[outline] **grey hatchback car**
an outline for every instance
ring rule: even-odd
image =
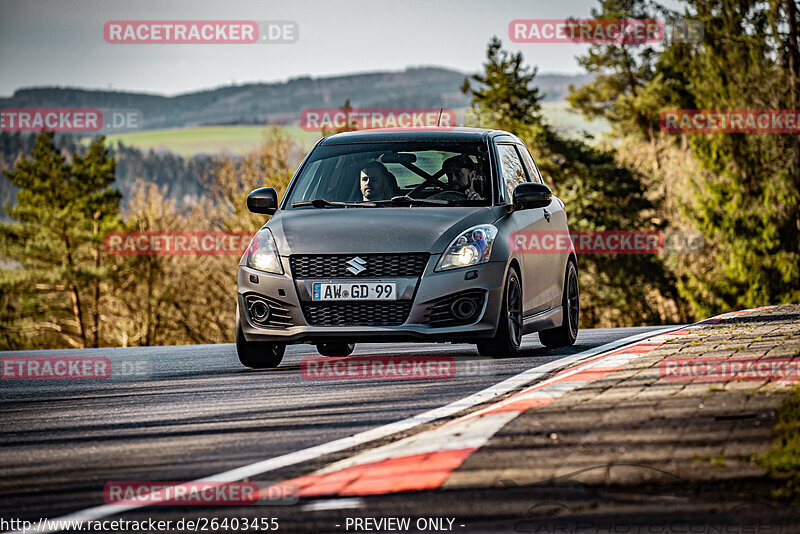
[[[395,342],[406,341],[475,343],[481,355],[502,357],[518,352],[523,334],[536,332],[545,346],[569,346],[576,341],[579,313],[577,262],[571,239],[562,240],[563,246],[546,249],[521,246],[529,238],[543,244],[548,236],[569,236],[564,204],[550,193],[526,145],[516,136],[504,131],[467,128],[426,128],[413,130],[371,130],[331,135],[320,140],[301,163],[280,204],[275,189],[263,187],[247,195],[248,210],[273,216],[257,233],[239,263],[236,323],[236,345],[240,362],[251,369],[277,367],[288,343],[312,343],[323,356],[348,356],[357,342]]]

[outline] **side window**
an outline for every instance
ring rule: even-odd
[[[531,155],[527,148],[520,146],[519,150],[522,155],[522,157],[528,170],[528,173],[534,182],[540,183],[544,183],[536,165],[535,164]]]
[[[513,197],[513,192],[516,186],[527,181],[526,175],[514,145],[497,145],[497,147],[502,171],[502,175],[505,187],[505,199],[510,204]]]

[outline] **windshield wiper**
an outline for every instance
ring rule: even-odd
[[[377,205],[372,202],[347,202],[329,201],[322,198],[319,198],[309,201],[296,202],[291,205],[293,208],[298,207],[311,206],[315,208],[336,207],[374,207]]]
[[[381,206],[393,205],[402,206],[411,206],[415,205],[424,206],[442,206],[449,205],[451,201],[444,200],[440,200],[418,199],[410,197],[406,195],[396,196],[388,200],[374,201],[375,204]]]

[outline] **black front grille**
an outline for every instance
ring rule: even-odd
[[[422,275],[428,260],[429,254],[425,253],[408,253],[402,254],[314,255],[290,255],[290,265],[294,277],[299,279],[320,278],[325,278],[412,277],[417,277]],[[349,270],[347,262],[357,257],[361,258],[364,262],[365,270],[356,275]]]
[[[412,301],[398,301],[389,303],[363,302],[331,303],[316,303],[310,302],[302,303],[302,309],[307,322],[313,326],[396,326],[401,325],[406,321],[412,306]]]
[[[478,318],[483,308],[486,292],[482,290],[470,290],[449,295],[436,300],[432,305],[427,308],[424,317],[424,322],[433,327],[438,327],[455,326],[474,323]],[[472,300],[476,309],[475,314],[466,318],[459,318],[455,316],[452,309],[453,304],[456,300],[464,298]]]

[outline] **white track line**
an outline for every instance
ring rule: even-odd
[[[200,479],[191,482],[231,482],[253,477],[282,468],[304,462],[390,436],[439,419],[450,416],[463,410],[491,400],[519,388],[556,369],[638,341],[683,328],[683,326],[672,326],[666,328],[637,334],[609,343],[529,369],[474,394],[441,407],[392,423],[343,438],[280,456],[264,460]],[[49,521],[53,523],[71,521],[83,521],[94,520],[149,506],[151,504],[105,504],[58,517]],[[35,532],[59,532],[56,528],[44,528]],[[23,534],[22,531],[15,531],[10,534]]]

